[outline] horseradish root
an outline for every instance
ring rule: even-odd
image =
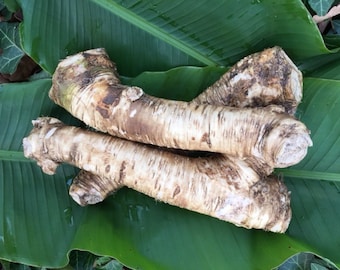
[[[241,60],[225,73],[221,78],[192,101],[193,103],[219,105],[235,107],[254,107],[258,106],[279,105],[285,108],[287,113],[293,114],[301,100],[302,96],[302,78],[301,73],[288,57],[282,49],[278,47],[274,47],[248,56]],[[103,194],[109,194],[115,192],[115,189],[109,189],[110,185],[105,184],[108,180],[81,170],[74,180],[70,188],[70,195],[74,197],[76,193],[84,194],[81,203],[83,205],[98,203],[99,201],[92,199],[98,197],[90,195],[94,192],[97,194],[102,187],[106,191],[100,191]],[[258,173],[264,177],[272,172],[273,168],[264,164],[259,164],[256,159],[249,158],[253,169],[257,170]],[[115,75],[112,77],[115,83],[120,83],[116,71],[114,64],[104,57],[107,69],[112,69]],[[101,199],[105,199],[102,195]]]
[[[53,118],[39,118],[33,121],[34,127],[29,136],[23,140],[24,152],[26,157],[35,159],[42,168],[45,173],[53,174],[60,163],[66,162],[85,170],[108,181],[93,184],[92,188],[86,181],[86,187],[98,191],[97,193],[92,190],[83,194],[74,192],[77,197],[73,198],[80,203],[83,199],[97,201],[108,194],[100,194],[107,189],[95,185],[100,184],[112,186],[106,190],[116,189],[122,186],[129,187],[164,202],[224,220],[246,228],[257,228],[277,232],[284,232],[288,227],[291,215],[289,194],[285,186],[278,180],[261,181],[257,173],[250,168],[246,163],[239,159],[229,158],[221,155],[202,158],[192,158],[178,155],[156,148],[75,127],[66,126],[58,120]],[[94,198],[83,198],[93,193]]]
[[[242,109],[206,104],[202,105],[188,102],[172,101],[153,97],[145,94],[141,88],[122,85],[118,83],[117,75],[112,68],[113,65],[103,49],[96,49],[77,54],[67,58],[59,64],[53,78],[53,85],[49,94],[52,100],[63,107],[76,117],[98,130],[126,139],[165,147],[216,152],[242,158],[249,157],[254,157],[262,163],[272,167],[282,168],[296,164],[303,159],[312,143],[307,129],[304,124],[282,112],[279,107],[257,108],[246,108]]]
[[[288,114],[294,114],[298,105],[302,98],[302,74],[286,54],[280,47],[273,47],[257,53],[249,55],[238,62],[230,69],[217,81],[196,98],[195,97],[194,102],[200,104],[207,104],[222,105],[234,107],[263,107],[275,104],[283,106]]]
[[[83,155],[89,158],[81,159],[75,157],[83,154],[75,148],[67,155],[67,148],[64,149],[66,154],[62,156],[51,157],[50,153],[54,153],[53,148],[49,148],[53,143],[42,138],[50,139],[50,137],[59,136],[59,131],[72,127],[66,127],[56,119],[49,118],[34,120],[35,130],[46,129],[42,126],[49,126],[47,131],[41,132],[36,141],[43,144],[40,147],[44,150],[39,152],[39,145],[36,147],[32,147],[31,138],[34,130],[29,137],[24,139],[24,143],[25,155],[36,159],[43,168],[45,172],[52,173],[59,162],[67,162],[89,171],[81,171],[74,181],[70,188],[70,195],[81,205],[96,203],[102,200],[112,192],[126,185],[162,201],[225,220],[247,228],[259,228],[276,232],[284,232],[287,228],[290,220],[291,214],[289,199],[289,194],[282,181],[265,176],[271,172],[273,167],[277,165],[275,162],[279,160],[275,156],[279,147],[272,143],[277,143],[275,139],[269,144],[266,137],[271,134],[273,138],[286,138],[291,136],[291,130],[301,128],[294,124],[290,129],[277,129],[278,126],[284,126],[289,119],[295,119],[286,115],[286,113],[293,114],[302,97],[301,75],[289,59],[280,48],[275,47],[245,58],[238,63],[217,82],[193,101],[185,105],[176,105],[169,109],[170,113],[162,114],[162,111],[168,105],[161,103],[166,101],[145,95],[141,89],[136,87],[129,87],[120,84],[114,63],[111,62],[105,52],[101,49],[88,51],[68,58],[61,63],[58,68],[64,63],[64,68],[59,69],[54,76],[53,86],[50,92],[50,97],[56,100],[61,99],[64,107],[71,112],[75,108],[85,102],[92,101],[87,107],[97,110],[97,114],[87,114],[89,118],[96,116],[95,122],[101,122],[108,115],[113,112],[113,117],[122,117],[122,122],[115,122],[113,127],[114,135],[133,140],[136,138],[125,137],[131,131],[124,126],[124,122],[127,118],[126,117],[134,118],[140,110],[131,110],[127,112],[123,110],[131,107],[133,103],[138,103],[138,101],[144,99],[144,105],[152,105],[152,103],[157,103],[152,113],[163,117],[167,115],[173,118],[172,112],[180,111],[185,115],[187,112],[185,106],[190,110],[194,109],[200,112],[199,107],[203,108],[201,112],[204,116],[204,121],[208,121],[213,114],[209,114],[211,107],[207,105],[214,105],[220,116],[225,114],[218,110],[223,106],[230,105],[236,107],[250,107],[265,106],[273,104],[278,105],[283,105],[284,111],[278,106],[269,106],[262,111],[271,114],[279,117],[278,121],[263,117],[271,123],[266,123],[264,128],[265,132],[255,132],[252,126],[253,134],[246,130],[244,138],[259,135],[260,145],[255,145],[251,151],[240,152],[232,157],[228,157],[220,154],[216,154],[203,158],[191,158],[178,155],[168,152],[163,149],[150,147],[136,143],[129,142],[116,138],[112,138],[115,142],[120,141],[141,147],[150,150],[150,156],[142,154],[143,158],[136,154],[138,151],[134,148],[127,148],[128,153],[123,162],[121,159],[117,159],[117,155],[112,153],[117,150],[117,143],[112,148],[108,147],[103,148],[113,149],[105,160],[104,164],[106,169],[104,174],[104,168],[97,165],[91,167],[93,156],[95,161],[102,161],[107,155],[103,154],[102,158],[98,158],[99,152],[106,153],[106,150],[100,150],[94,154],[95,150],[91,146],[96,148],[95,141],[90,141],[88,145],[81,139],[76,139],[77,143],[81,142],[81,149],[91,149],[91,157],[87,154]],[[300,152],[306,149],[311,142],[306,127],[301,123],[303,137],[298,134],[297,139],[301,141],[301,149],[296,150],[300,143],[299,141],[295,144],[288,143],[283,149],[287,152],[284,158],[286,163],[289,153]],[[137,175],[138,169],[135,173],[135,156],[139,160],[138,164],[142,164],[148,160],[154,160],[158,170],[150,177],[149,173]],[[100,90],[100,88],[111,88],[110,91],[114,93],[105,95],[103,99],[97,98],[93,99],[89,96],[97,94],[93,90]],[[207,205],[215,205],[211,202],[227,206],[228,210],[220,210],[219,213],[227,213],[222,216],[213,211],[213,213]],[[222,185],[226,185],[226,192],[223,194],[218,193],[216,198],[215,193],[211,192],[214,188],[219,189]],[[76,96],[77,101],[73,100],[74,96],[72,96],[74,90],[83,91],[86,97],[84,101],[80,95]],[[276,216],[284,216],[284,222],[277,222],[280,218],[269,220],[269,215]],[[213,144],[210,140],[211,133],[207,133],[206,139],[200,141],[209,144]],[[164,173],[163,165],[165,169],[164,179],[161,177],[157,178],[165,182],[160,183],[153,177]],[[187,191],[192,194],[189,199],[181,194],[182,190]],[[171,132],[169,140],[171,140],[172,127],[177,125],[168,122],[169,126],[167,132]],[[197,190],[204,190],[203,194],[208,196],[199,198],[197,196]],[[271,152],[273,149],[271,161],[266,159],[270,154],[263,155],[263,152]],[[195,162],[186,168],[184,160],[190,160]],[[253,223],[258,225],[251,225],[254,218],[255,213],[257,213],[258,223]],[[167,155],[172,156],[167,160],[158,162],[159,158],[167,157]],[[188,180],[194,183],[189,186],[180,179]],[[156,193],[149,192],[149,186],[152,190],[152,183],[155,190],[159,187]],[[141,166],[146,172],[150,171],[149,163],[147,167]],[[188,119],[197,122],[197,118],[193,117],[189,115]],[[217,150],[212,150],[189,148],[189,149],[210,151],[214,152]],[[151,185],[143,186],[138,186],[138,183],[147,183]],[[115,159],[109,161],[110,167],[106,166],[110,156]],[[205,176],[196,173],[198,168],[204,168],[204,170],[198,169],[199,172],[205,174]],[[71,141],[77,136],[72,135],[72,132],[65,132],[73,137]],[[260,127],[260,122],[255,124],[255,129]],[[139,109],[144,106],[138,105],[133,109]],[[163,126],[163,122],[153,122],[159,125]],[[275,67],[276,71],[272,72],[270,66]],[[170,182],[166,174],[170,171]],[[185,126],[189,121],[178,124]],[[174,169],[177,179],[171,173]],[[144,132],[143,128],[137,127],[142,133]],[[145,142],[155,144],[153,142],[141,140],[141,142]],[[34,154],[34,153],[44,152],[44,155]],[[98,127],[82,120],[97,129]],[[234,214],[241,215],[237,218],[233,217]],[[101,134],[89,132],[96,135],[105,136]],[[151,111],[141,112],[146,115]],[[160,146],[173,147],[172,145],[162,145]],[[110,125],[108,130],[102,130],[110,133]],[[163,132],[162,134],[156,134],[160,137],[164,136]],[[188,170],[189,167],[193,169],[193,173]],[[150,135],[148,133],[145,138],[149,139]],[[59,91],[60,87],[67,91]],[[253,109],[252,112],[254,112],[261,109]],[[236,132],[236,138],[241,139]],[[199,182],[194,182],[197,176]],[[95,85],[99,85],[99,89],[96,89]],[[99,138],[99,145],[103,141]],[[83,160],[85,164],[83,164],[78,160]],[[108,141],[105,138],[103,145]],[[171,200],[175,197],[180,200]],[[251,61],[255,59],[259,60],[257,62]],[[134,134],[133,136],[140,136],[140,134]],[[221,209],[219,205],[215,210]],[[244,70],[236,70],[241,67]],[[171,164],[171,160],[177,160]],[[262,219],[262,213],[266,214]],[[250,79],[251,76],[260,78],[254,78]],[[235,211],[234,206],[239,209]],[[66,70],[65,67],[72,67]],[[175,141],[178,147],[178,140]],[[172,199],[169,197],[172,192]],[[54,87],[58,91],[53,91]],[[119,105],[117,109],[114,105]],[[218,129],[213,129],[213,133]],[[297,157],[293,155],[293,160]],[[183,166],[178,166],[178,164],[183,164]],[[195,175],[191,179],[190,175]],[[123,181],[116,179],[126,179]],[[262,206],[258,206],[259,201]],[[97,104],[98,99],[101,103]],[[221,193],[225,192],[222,188]],[[266,216],[269,212],[273,213]],[[74,84],[71,83],[74,78]],[[241,133],[244,130],[242,126]],[[263,76],[267,76],[266,80]],[[217,103],[221,107],[216,106]],[[146,125],[145,129],[149,129]],[[216,151],[224,153],[224,151]],[[239,205],[243,201],[242,206]],[[233,211],[231,215],[229,211]],[[245,212],[245,216],[241,214]],[[248,89],[245,89],[246,84]],[[56,141],[55,145],[59,144]],[[204,183],[201,183],[201,178]],[[129,123],[132,125],[133,121]],[[120,148],[118,146],[118,153]],[[230,217],[234,219],[229,220]],[[74,63],[75,59],[77,63]],[[32,149],[38,149],[37,151]],[[204,164],[201,164],[202,160]]]

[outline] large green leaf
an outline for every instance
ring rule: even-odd
[[[303,163],[296,167],[282,172],[287,177],[287,184],[292,192],[293,220],[287,234],[281,235],[255,230],[246,230],[215,219],[163,204],[129,189],[123,189],[100,204],[83,208],[77,207],[68,197],[66,181],[75,173],[75,169],[63,166],[54,177],[43,175],[35,164],[24,159],[21,152],[21,141],[30,128],[30,120],[40,115],[55,115],[70,123],[70,116],[49,102],[47,96],[50,80],[44,80],[28,83],[2,86],[0,90],[0,117],[3,129],[0,130],[0,182],[1,186],[0,239],[0,258],[47,266],[61,266],[67,262],[67,252],[72,249],[88,250],[94,253],[114,257],[131,267],[146,269],[269,269],[278,265],[285,259],[298,252],[313,251],[340,264],[339,233],[336,228],[340,198],[336,184],[305,179],[340,179],[340,173],[336,166],[340,155],[337,151],[339,132],[336,122],[340,112],[337,106],[339,82],[335,80],[323,80],[310,78],[305,80],[305,97],[299,109],[299,117],[311,128],[314,145]],[[320,34],[300,1],[200,1],[124,1],[86,0],[82,1],[20,0],[25,20],[21,28],[22,43],[26,52],[51,73],[60,59],[71,53],[94,47],[105,47],[116,62],[120,73],[127,76],[135,75],[146,70],[164,70],[182,65],[230,65],[241,57],[269,46],[280,45],[310,74],[314,74],[324,62],[322,74],[329,74],[329,66],[338,54],[321,56],[330,53],[325,47]],[[139,85],[155,95],[189,100],[221,74],[222,69],[212,68],[182,67],[162,73],[145,73],[131,80],[124,81]],[[337,70],[334,63],[332,74]],[[155,86],[162,87],[159,92]],[[306,57],[313,57],[306,62]]]
[[[6,181],[2,183],[1,196],[9,203],[3,205],[2,220],[3,235],[7,240],[14,234],[5,228],[15,228],[15,237],[12,242],[4,241],[1,257],[33,264],[59,266],[65,263],[67,252],[72,249],[88,250],[97,254],[113,256],[131,267],[146,269],[219,269],[222,267],[246,269],[268,269],[277,265],[297,252],[312,251],[339,263],[339,255],[335,247],[339,246],[338,231],[334,225],[339,215],[340,201],[336,185],[328,182],[308,181],[301,179],[290,179],[288,183],[291,191],[294,216],[287,235],[281,235],[254,230],[246,230],[218,220],[157,202],[150,198],[128,189],[124,189],[100,204],[81,209],[73,204],[68,196],[65,181],[75,172],[62,170],[54,177],[44,175],[34,163],[18,158],[14,161],[5,161],[1,163],[3,174],[13,171],[19,171],[28,176],[27,184],[21,174],[10,173]],[[9,114],[16,123],[6,134],[12,142],[2,142],[1,148],[5,154],[11,151],[20,151],[19,137],[23,137],[30,128],[30,119],[41,115],[55,115],[69,122],[69,115],[59,109],[48,101],[46,95],[50,84],[49,79],[30,83],[3,86],[1,90],[1,119],[7,119]],[[186,91],[194,93],[196,88],[189,89],[185,83],[187,72],[194,72],[190,67],[176,69],[159,75],[168,77],[165,87],[172,90],[182,78]],[[315,93],[319,91],[335,91],[338,86],[338,81],[328,81],[322,89],[319,82],[324,80],[306,79],[306,92]],[[146,73],[136,78],[145,89],[153,83],[154,74]],[[324,118],[324,114],[333,112],[334,107],[317,117]],[[16,170],[9,170],[6,164],[14,165]],[[317,131],[317,125],[310,124],[312,130]],[[313,106],[313,98],[305,107]],[[46,248],[51,242],[55,248],[51,249]],[[21,126],[25,127],[23,131],[16,135]],[[309,117],[315,116],[318,112],[314,110]],[[38,244],[37,248],[29,244],[33,242]],[[33,95],[30,102],[23,102]],[[21,248],[10,251],[12,246]],[[318,102],[322,104],[322,97],[318,97]],[[25,117],[21,117],[23,111],[27,112]],[[194,68],[201,75],[202,70]],[[314,144],[318,145],[319,141],[314,139]],[[209,78],[209,69],[202,69],[206,71]],[[29,174],[25,170],[29,165]],[[134,84],[134,79],[127,81]],[[26,89],[37,89],[30,92]],[[15,198],[8,194],[16,194]],[[14,185],[16,193],[12,192]],[[177,74],[171,77],[171,73]]]
[[[295,59],[301,59],[329,52],[324,45],[322,38],[315,24],[301,2],[296,0],[284,1],[260,1],[248,0],[234,1],[206,0],[198,2],[193,0],[160,1],[143,1],[135,0],[123,1],[101,0],[50,1],[44,0],[20,0],[25,20],[21,30],[23,46],[26,52],[48,71],[53,72],[59,60],[69,54],[95,47],[105,47],[118,66],[120,73],[127,76],[136,75],[145,70],[164,70],[181,65],[229,65],[251,52],[257,51],[269,46],[280,45]]]

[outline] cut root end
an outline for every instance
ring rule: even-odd
[[[279,168],[285,168],[296,164],[303,160],[307,154],[308,150],[309,149],[307,148],[312,146],[312,142],[309,136],[308,136],[294,135],[296,136],[291,136],[289,140],[283,144],[280,151],[279,158],[277,158],[276,163],[276,167]]]
[[[279,124],[279,126],[271,131],[267,138],[267,148],[272,150],[266,150],[268,154],[272,153],[275,168],[284,168],[298,164],[307,154],[308,150],[313,144],[310,136],[310,132],[303,123],[293,119],[283,119]]]

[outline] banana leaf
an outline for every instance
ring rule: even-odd
[[[117,63],[120,75],[135,76],[144,71],[159,71],[183,65],[220,65],[227,66],[234,63],[244,56],[267,47],[277,45],[283,47],[288,54],[296,60],[329,53],[315,24],[301,1],[293,0],[287,1],[266,1],[244,0],[236,2],[215,0],[187,1],[146,1],[136,0],[122,1],[102,0],[48,1],[36,0],[19,0],[26,21],[21,25],[22,43],[24,50],[40,64],[43,68],[52,73],[60,59],[69,54],[96,47],[105,47],[112,59]]]
[[[161,203],[127,188],[121,190],[100,204],[83,208],[73,203],[67,193],[68,184],[77,171],[76,167],[62,166],[55,176],[44,175],[34,162],[27,161],[22,154],[21,140],[31,129],[30,121],[41,115],[55,116],[68,123],[81,124],[48,100],[47,93],[52,81],[45,79],[25,83],[0,86],[0,180],[2,201],[0,211],[0,257],[7,260],[48,267],[62,267],[68,263],[67,254],[73,249],[86,250],[99,255],[114,257],[133,269],[271,269],[297,253],[309,251],[340,264],[340,236],[336,226],[339,217],[340,201],[338,182],[340,178],[339,128],[337,122],[340,82],[336,78],[316,78],[317,74],[334,74],[337,70],[336,65],[328,65],[336,55],[325,47],[323,40],[306,9],[300,1],[154,1],[121,1],[87,0],[81,1],[19,0],[24,16],[24,23],[20,26],[23,49],[49,73],[53,72],[59,60],[69,54],[95,47],[105,47],[122,75],[134,77],[144,71],[150,71],[131,79],[125,78],[125,82],[141,86],[152,94],[169,98],[189,100],[217,78],[226,69],[212,66],[230,66],[243,56],[270,46],[279,45],[312,77],[304,79],[304,98],[297,115],[310,128],[314,144],[305,160],[297,166],[280,172],[292,193],[293,220],[287,233],[282,235],[256,230],[246,230],[212,218]],[[165,70],[183,65],[187,67]]]
[[[291,191],[294,217],[287,234],[281,235],[254,230],[246,230],[218,220],[157,202],[146,196],[128,189],[121,190],[101,204],[82,208],[73,203],[67,193],[67,182],[76,172],[75,168],[64,167],[54,176],[44,175],[34,162],[27,161],[22,155],[20,141],[31,128],[30,120],[40,115],[57,116],[67,122],[73,122],[70,116],[47,99],[47,92],[50,86],[50,80],[41,80],[23,84],[9,84],[3,86],[0,93],[2,102],[1,119],[10,119],[15,121],[16,125],[4,124],[13,127],[5,133],[2,143],[2,196],[6,202],[3,206],[3,244],[1,257],[8,260],[52,267],[59,267],[67,263],[67,253],[73,249],[88,250],[94,253],[114,257],[130,267],[152,269],[189,269],[231,267],[240,267],[244,269],[252,269],[271,268],[298,252],[312,251],[338,262],[340,258],[337,251],[334,247],[340,245],[338,231],[334,225],[340,214],[339,190],[336,182],[316,181],[315,174],[326,178],[330,174],[339,176],[339,171],[310,168],[306,165],[290,169],[296,176],[302,173],[306,180],[301,177],[285,179]],[[185,84],[188,72],[197,71],[199,75],[206,70],[209,79],[209,70],[189,67],[184,67],[162,73],[146,73],[126,82],[134,83],[144,81],[138,85],[147,89],[159,75],[167,77],[167,84],[158,85],[169,90],[181,81]],[[317,100],[322,105],[329,95],[321,95],[327,91],[336,92],[340,82],[326,81],[319,79],[305,79],[306,93],[311,93],[309,100]],[[327,115],[336,113],[336,107],[326,107],[324,112],[315,110],[309,114],[309,118],[325,119]],[[319,130],[320,122],[310,123],[307,117],[301,119],[307,123],[313,134]],[[313,154],[312,148],[305,160],[307,160],[321,150],[317,147]],[[309,101],[299,111],[304,111],[316,102]],[[327,163],[335,163],[339,155],[335,155]],[[333,136],[336,141],[340,132],[335,130]],[[200,260],[191,260],[199,254]],[[320,144],[313,136],[314,144]],[[32,249],[31,243],[36,243]],[[334,132],[328,127],[328,131]],[[26,116],[22,117],[24,111]]]

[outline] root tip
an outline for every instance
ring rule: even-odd
[[[308,148],[312,146],[313,144],[309,134],[304,133],[306,134],[294,134],[285,140],[285,141],[280,149],[276,159],[277,167],[280,168],[288,167],[296,164],[303,160],[307,154],[308,150]]]
[[[101,193],[93,189],[92,189],[88,191],[84,190],[80,187],[78,187],[73,185],[70,187],[69,194],[75,202],[82,206],[85,206],[91,204],[96,204],[102,201],[103,201],[104,198],[102,197]]]

